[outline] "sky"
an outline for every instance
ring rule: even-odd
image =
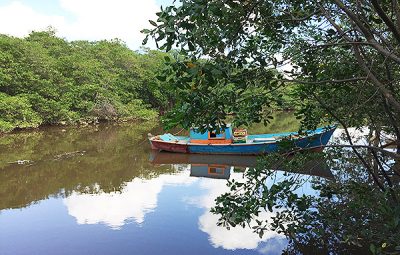
[[[155,13],[159,11],[161,5],[166,6],[172,3],[172,0],[0,0],[0,34],[5,34],[18,37],[25,37],[32,31],[40,31],[45,30],[50,26],[56,30],[57,36],[65,38],[70,41],[75,40],[86,40],[93,41],[118,38],[123,40],[132,50],[138,50],[144,37],[140,32],[142,29],[151,27],[148,21],[150,19],[155,20]],[[146,46],[154,48],[154,44],[150,43]]]

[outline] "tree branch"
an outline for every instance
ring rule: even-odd
[[[368,79],[372,81],[380,90],[382,94],[390,103],[396,111],[400,113],[400,104],[392,94],[386,87],[383,83],[380,82],[367,66],[364,61],[361,55],[360,50],[358,45],[353,45],[353,50],[355,54],[357,60],[359,64],[364,71],[366,74],[367,72]]]
[[[294,79],[293,80],[289,79],[280,79],[276,81],[290,82],[293,83],[297,83],[313,85],[324,84],[329,83],[333,83],[335,84],[340,83],[351,82],[360,81],[364,81],[368,79],[368,77],[357,77],[353,78],[350,78],[338,80],[331,80],[313,81],[306,81]]]
[[[332,46],[353,45],[355,44],[360,45],[372,45],[372,43],[368,42],[364,42],[360,41],[362,42],[352,41],[347,41],[349,42],[337,43],[328,43],[324,44],[314,45],[310,46],[313,48],[318,47],[328,47]]]
[[[387,148],[387,147],[400,145],[400,142],[398,141],[391,141],[379,147],[381,148],[384,149],[382,148]]]
[[[394,8],[393,12],[395,13],[396,19],[397,27],[400,28],[400,5],[398,1],[399,0],[392,0],[393,6],[393,10]]]
[[[321,12],[319,11],[321,10],[318,10],[306,16],[302,17],[297,17],[291,16],[291,18],[287,19],[278,20],[273,22],[273,23],[288,22],[299,22],[304,21]],[[286,13],[289,14],[291,13]]]
[[[349,144],[336,144],[334,145],[324,145],[312,147],[303,148],[299,148],[293,151],[286,153],[289,154],[294,153],[302,151],[312,150],[320,148],[337,148],[366,149],[373,150],[381,153],[393,158],[394,159],[400,159],[400,154],[395,153],[384,149],[384,148],[367,145]]]
[[[353,51],[357,60],[359,64],[367,75],[367,76],[379,89],[384,97],[387,99],[397,112],[400,112],[400,104],[386,87],[385,85],[380,82],[366,65],[362,57],[360,52],[359,45],[355,44],[353,44]],[[326,11],[324,11],[324,15],[327,19],[335,28],[339,33],[343,33],[343,31],[332,19]],[[352,43],[352,39],[347,36],[348,35],[343,35],[344,38]],[[339,0],[335,0],[333,1],[337,1]]]
[[[311,93],[314,97],[325,110],[343,126],[345,133],[350,144],[350,146],[346,146],[351,148],[361,162],[367,170],[372,177],[374,181],[382,191],[385,191],[385,187],[379,182],[379,180],[371,168],[371,167],[368,163],[363,157],[356,149],[357,145],[353,145],[352,138],[349,132],[346,124],[332,111],[330,107],[328,107],[315,93]]]
[[[377,0],[371,0],[371,2],[374,7],[377,13],[385,23],[392,32],[397,41],[400,43],[400,33],[399,31],[394,24],[386,14],[379,4]]]
[[[368,42],[370,42],[370,45],[383,55],[388,57],[392,59],[394,61],[400,64],[400,57],[384,48],[375,40],[374,35],[373,35],[371,30],[364,25],[351,10],[350,10],[339,0],[333,0],[339,8],[343,10],[352,21],[354,22],[364,35]],[[350,41],[352,41],[351,38]]]
[[[374,158],[378,165],[378,166],[382,173],[385,179],[389,186],[389,191],[391,195],[394,202],[398,202],[397,197],[394,191],[393,190],[393,186],[392,182],[390,178],[387,174],[375,150],[370,150],[373,155]]]

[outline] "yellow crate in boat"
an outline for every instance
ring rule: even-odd
[[[243,137],[247,136],[247,130],[245,129],[235,129],[233,132],[233,136],[236,137]]]

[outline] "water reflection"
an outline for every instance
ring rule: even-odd
[[[214,199],[224,192],[228,191],[224,181],[218,178],[212,179],[193,178],[192,172],[193,166],[178,165],[180,166],[174,166],[182,170],[175,174],[162,174],[150,180],[135,179],[127,183],[123,189],[118,192],[90,194],[82,194],[75,192],[63,200],[66,206],[69,214],[75,218],[78,224],[104,224],[115,230],[120,230],[124,225],[133,221],[139,224],[144,224],[146,214],[156,211],[158,200],[158,196],[166,186],[185,186],[189,189],[197,189],[203,191],[200,196],[186,196],[184,202],[191,206],[197,207],[203,212],[198,218],[198,228],[208,235],[208,239],[211,245],[216,248],[222,248],[227,250],[246,249],[257,249],[260,243],[267,242],[274,245],[274,252],[277,254],[286,247],[287,242],[285,237],[272,231],[267,232],[262,239],[249,228],[234,227],[229,230],[225,228],[216,226],[218,216],[210,213],[210,209],[214,206]],[[232,172],[231,177],[237,180],[243,179],[243,174]],[[260,214],[260,217],[265,219],[269,218],[274,214],[265,212]],[[271,252],[271,246],[267,246],[265,249]]]
[[[71,195],[64,199],[64,203],[68,209],[68,213],[76,218],[78,224],[94,224],[103,223],[113,229],[119,229],[131,219],[140,224],[144,222],[145,215],[155,210],[157,206],[157,197],[165,185],[187,185],[195,181],[189,177],[186,172],[179,172],[181,173],[168,175],[163,173],[157,177],[147,180],[137,178],[127,183],[121,191],[108,193],[102,192],[95,194],[82,194],[74,191]]]
[[[248,167],[256,167],[258,158],[257,156],[240,155],[217,155],[187,154],[177,153],[161,152],[152,150],[150,156],[150,162],[156,165],[163,165],[186,164],[190,165],[191,176],[221,179],[230,179],[230,169],[233,168],[236,170],[243,172]],[[333,175],[325,161],[321,159],[314,159],[306,162],[301,166],[300,166],[295,169],[287,169],[282,165],[275,165],[273,169],[277,170],[284,171],[312,176],[317,176],[325,178],[333,178]]]
[[[0,254],[60,253],[60,249],[65,249],[63,253],[76,254],[83,250],[93,254],[102,254],[136,252],[143,254],[158,254],[164,251],[173,254],[228,254],[236,252],[240,254],[251,254],[258,253],[279,254],[287,244],[285,237],[269,231],[261,239],[249,229],[239,227],[229,230],[216,226],[217,217],[209,212],[217,196],[226,191],[226,178],[240,180],[246,167],[256,166],[256,157],[217,156],[159,153],[151,152],[146,139],[147,132],[160,133],[154,123],[141,124],[101,125],[95,128],[54,128],[11,134],[0,138]],[[312,162],[296,172],[330,179],[331,173],[323,164]],[[272,213],[262,213],[261,217],[270,218]]]
[[[177,171],[169,166],[154,168],[148,161],[148,151],[146,135],[148,131],[155,127],[155,123],[146,123],[139,125],[102,125],[96,128],[72,128],[67,130],[59,128],[53,128],[31,132],[21,132],[0,137],[0,178],[1,182],[0,189],[0,210],[10,208],[22,208],[51,196],[60,197],[67,197],[73,192],[93,194],[100,192],[108,193],[121,190],[125,184],[135,178],[149,179],[160,174],[171,173]],[[29,160],[30,164],[14,164],[19,160]]]
[[[214,247],[221,247],[228,250],[243,249],[257,249],[260,243],[268,241],[271,243],[280,243],[280,247],[275,247],[276,252],[284,249],[287,243],[285,237],[269,230],[260,240],[258,234],[254,233],[251,228],[243,228],[238,226],[229,230],[223,227],[216,226],[219,216],[211,213],[210,210],[215,204],[215,198],[216,198],[223,193],[228,191],[227,187],[217,180],[206,180],[202,179],[198,185],[207,192],[205,195],[197,198],[193,202],[204,209],[204,213],[199,218],[199,227],[201,230],[209,235],[209,240]],[[263,212],[258,216],[262,219],[269,219],[273,214],[271,213]],[[240,173],[232,173],[232,178],[236,180],[243,180],[243,175]]]
[[[154,164],[158,165],[167,164],[189,164],[188,167],[192,176],[199,177],[206,177],[211,179],[198,179],[199,187],[207,192],[203,195],[193,199],[189,202],[204,209],[204,213],[199,218],[199,229],[208,234],[210,242],[214,247],[221,247],[228,250],[243,249],[258,249],[259,253],[278,254],[287,246],[288,242],[284,235],[278,234],[273,231],[267,231],[261,238],[249,228],[236,227],[229,229],[217,226],[219,215],[212,214],[210,210],[215,204],[215,199],[222,194],[228,191],[228,187],[215,179],[227,179],[231,178],[237,181],[245,181],[243,173],[247,167],[255,167],[257,164],[257,156],[215,155],[181,154],[153,151],[150,156],[150,161]],[[298,169],[283,169],[279,165],[275,166],[280,170],[290,171],[308,176],[312,175],[327,178],[333,178],[332,173],[324,161],[318,160],[311,160]],[[258,220],[266,220],[271,218],[276,214],[264,211],[259,214]],[[261,248],[259,243],[267,243],[269,243]],[[282,174],[277,173],[277,178],[282,178]],[[273,180],[268,181],[273,182]]]

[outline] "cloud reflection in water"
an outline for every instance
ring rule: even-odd
[[[266,232],[262,239],[249,228],[236,227],[229,230],[223,227],[218,227],[216,224],[219,216],[210,213],[210,208],[215,205],[215,198],[221,194],[227,191],[226,182],[223,180],[203,178],[195,178],[189,176],[189,171],[185,170],[173,175],[161,175],[153,179],[147,180],[143,180],[137,178],[126,184],[126,187],[121,192],[94,194],[84,194],[74,193],[63,201],[66,206],[70,215],[76,218],[78,224],[97,224],[101,223],[105,224],[111,228],[117,230],[127,223],[132,220],[139,224],[144,222],[146,214],[155,210],[157,206],[158,197],[164,186],[171,185],[175,185],[180,186],[185,185],[203,191],[200,196],[191,197],[184,194],[182,201],[192,206],[204,208],[204,212],[198,219],[198,226],[200,230],[208,234],[208,238],[211,245],[216,248],[220,247],[227,250],[244,249],[257,249],[258,252],[264,254],[280,254],[287,244],[285,237],[272,231]],[[231,173],[231,178],[238,180],[242,179],[242,174],[238,173]],[[272,213],[266,212],[260,213],[260,218],[266,219],[271,217]]]
[[[76,218],[78,224],[94,224],[103,223],[113,229],[119,229],[132,218],[138,224],[144,223],[144,218],[146,214],[153,211],[157,206],[157,198],[164,185],[188,185],[196,180],[189,177],[186,171],[173,175],[161,175],[154,179],[146,180],[137,178],[126,184],[122,192],[118,192],[95,194],[80,194],[75,192],[63,201],[68,209],[68,213],[72,216]]]
[[[218,227],[216,224],[218,220],[219,216],[211,213],[210,210],[215,204],[215,199],[220,195],[228,191],[228,188],[223,181],[211,179],[202,179],[200,182],[200,187],[206,191],[205,195],[200,197],[196,200],[193,201],[200,206],[206,209],[203,215],[200,216],[199,221],[199,228],[204,232],[208,233],[211,244],[215,247],[221,247],[228,250],[243,249],[255,249],[259,246],[260,242],[264,242],[268,241],[268,243],[273,244],[274,248],[273,250],[278,251],[278,255],[287,245],[287,242],[284,236],[272,231],[266,231],[262,239],[248,227],[244,228],[238,226],[229,230],[223,227]],[[274,214],[267,212],[263,212],[259,214],[259,219],[265,219],[270,218]],[[243,179],[243,174],[239,173],[231,173],[231,178],[239,181]],[[259,252],[264,253],[263,251],[268,251],[268,254],[273,254],[270,246],[266,246]]]

